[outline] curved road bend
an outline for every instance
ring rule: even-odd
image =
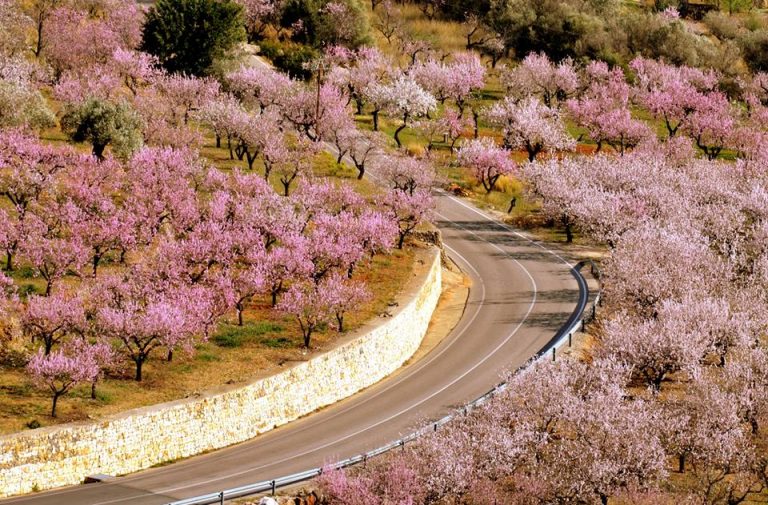
[[[555,254],[511,231],[465,202],[442,193],[438,197],[437,224],[442,231],[445,245],[450,256],[473,280],[467,307],[459,324],[438,346],[422,359],[406,367],[397,374],[344,401],[244,443],[162,467],[143,471],[103,483],[76,486],[0,501],[0,505],[96,505],[121,504],[160,505],[170,501],[271,479],[321,465],[329,460],[349,457],[385,444],[427,421],[442,417],[450,410],[484,393],[498,382],[501,371],[523,364],[548,342],[572,312],[578,299],[578,287],[567,263]]]

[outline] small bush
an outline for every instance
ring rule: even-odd
[[[318,51],[311,47],[306,45],[288,42],[282,43],[275,41],[264,41],[260,44],[261,54],[271,60],[275,67],[293,77],[305,80],[309,79],[312,75],[311,71],[305,68],[305,64],[313,60],[319,56]]]
[[[705,16],[703,21],[713,35],[722,40],[731,40],[737,38],[742,27],[737,18],[730,16],[718,11],[712,11]]]
[[[25,424],[25,427],[29,429],[36,429],[41,427],[42,426],[40,422],[38,420],[34,419]]]
[[[757,30],[744,36],[739,39],[739,44],[742,50],[745,61],[752,71],[768,71],[768,30]]]

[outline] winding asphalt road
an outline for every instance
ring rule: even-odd
[[[367,451],[393,440],[428,421],[440,418],[451,410],[484,393],[498,381],[503,371],[523,364],[548,342],[574,309],[580,293],[568,263],[556,254],[516,233],[460,199],[440,192],[436,223],[441,230],[448,255],[472,278],[473,283],[464,315],[448,337],[426,356],[395,375],[347,400],[241,444],[165,466],[140,472],[108,482],[76,486],[0,501],[0,505],[96,505],[121,504],[160,505],[173,500],[222,490],[286,475]]]

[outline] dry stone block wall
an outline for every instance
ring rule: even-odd
[[[0,497],[79,483],[87,476],[100,473],[114,475],[128,474],[161,463],[238,443],[347,397],[377,382],[403,365],[419,347],[441,292],[441,269],[439,252],[434,249],[421,257],[424,264],[415,270],[415,276],[398,299],[399,305],[389,318],[379,318],[331,350],[278,374],[257,380],[244,387],[130,411],[98,422],[78,423],[27,431],[0,437]]]

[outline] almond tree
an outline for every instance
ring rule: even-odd
[[[172,349],[179,346],[191,352],[196,338],[202,332],[201,321],[192,311],[196,304],[186,297],[184,290],[180,292],[169,287],[167,292],[162,291],[165,287],[156,283],[135,269],[122,276],[102,279],[103,284],[98,291],[102,303],[95,313],[94,326],[99,333],[120,343],[120,349],[135,365],[135,381],[143,380],[143,366],[155,351],[160,348]]]
[[[249,67],[243,66],[238,70],[226,75],[225,80],[227,88],[246,106],[254,110],[262,112],[269,107],[284,103],[288,95],[294,91],[297,86],[287,75],[262,66],[253,66]]]
[[[52,192],[55,186],[57,174],[65,169],[75,159],[68,150],[41,145],[36,139],[16,131],[0,132],[0,196],[5,197],[12,207],[13,211],[5,215],[12,219],[6,221],[4,246],[6,254],[6,270],[12,270],[14,258],[21,244],[26,240],[30,209],[36,206],[39,200]]]
[[[544,53],[529,53],[517,67],[502,70],[501,80],[506,89],[515,99],[520,100],[532,97],[537,97],[548,107],[558,107],[568,99],[578,93],[581,85],[579,76],[572,60],[566,59],[555,65]]]
[[[51,417],[56,417],[56,410],[58,399],[72,389],[76,385],[93,381],[99,372],[99,368],[95,360],[87,354],[78,354],[70,357],[60,350],[47,355],[41,350],[31,358],[26,368],[36,386],[50,391],[52,396]]]
[[[322,289],[328,299],[329,306],[335,317],[338,324],[338,330],[340,333],[344,331],[344,316],[350,311],[358,308],[363,304],[369,301],[372,297],[370,292],[363,283],[351,280],[340,274],[336,274],[327,278],[322,284]]]
[[[475,178],[480,182],[487,193],[492,193],[500,177],[514,173],[517,164],[511,159],[511,154],[508,150],[496,146],[492,139],[483,138],[476,140],[470,140],[459,149],[457,159],[460,164],[469,168]]]
[[[706,72],[688,67],[680,67],[642,58],[636,58],[629,65],[637,74],[636,92],[639,103],[651,112],[655,118],[663,120],[670,138],[675,136],[680,128],[685,124],[691,114],[712,99],[718,94],[713,91],[717,83],[717,76],[712,71]]]
[[[420,117],[426,115],[436,108],[436,102],[434,97],[420,86],[410,77],[401,75],[390,84],[383,87],[382,92],[386,111],[393,116],[401,119],[401,123],[395,131],[394,138],[398,147],[403,147],[399,136],[402,131]]]
[[[586,129],[589,137],[597,143],[597,151],[600,152],[605,142],[621,154],[652,136],[651,130],[644,122],[631,118],[630,103],[631,88],[627,83],[623,72],[619,69],[608,70],[607,65],[594,62],[588,66],[586,74],[590,82],[588,88],[580,98],[567,100],[566,104],[569,112],[579,125]]]
[[[530,97],[519,102],[507,97],[504,101],[494,104],[487,112],[488,120],[495,126],[503,130],[504,146],[510,149],[524,149],[528,156],[529,161],[533,162],[540,153],[575,149],[575,141],[568,134],[558,111],[549,107],[537,99]]]
[[[364,177],[368,163],[383,152],[383,148],[385,145],[384,137],[377,132],[357,131],[351,136],[348,154],[358,172],[358,181]]]
[[[334,312],[327,300],[327,293],[321,290],[319,285],[311,281],[297,282],[289,288],[277,306],[278,311],[292,315],[297,319],[302,332],[303,344],[306,349],[310,349],[311,338],[321,324],[327,323],[334,316]]]
[[[74,293],[66,291],[58,291],[47,297],[33,295],[28,298],[20,314],[20,321],[22,330],[25,336],[33,342],[41,342],[44,356],[50,355],[54,345],[60,344],[66,339],[81,335],[86,331],[86,315],[82,299]]]

